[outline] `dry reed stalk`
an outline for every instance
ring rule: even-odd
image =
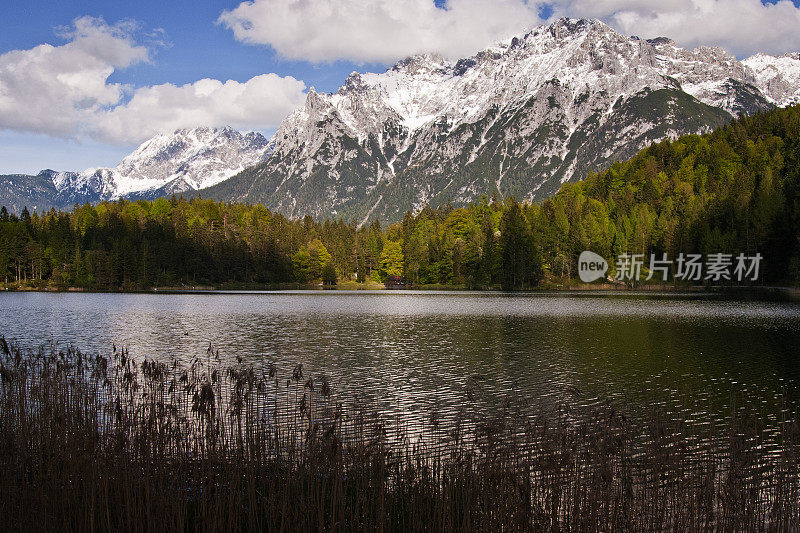
[[[732,413],[721,448],[711,451],[699,443],[712,441],[723,429],[710,427],[696,435],[682,418],[655,410],[634,422],[609,401],[582,410],[572,405],[551,416],[531,416],[511,399],[491,417],[473,404],[454,421],[444,421],[433,411],[417,442],[411,443],[408,429],[382,419],[367,402],[338,403],[327,380],[305,380],[299,364],[284,381],[273,366],[262,370],[241,363],[224,368],[211,346],[204,361],[196,358],[189,367],[149,360],[139,363],[124,349],[113,349],[111,357],[88,356],[75,349],[24,351],[1,338],[0,355],[0,528],[12,530],[238,530],[242,529],[363,530],[686,530],[800,530],[800,431],[796,417],[781,409],[778,447],[763,447],[766,412]]]

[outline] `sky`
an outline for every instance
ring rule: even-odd
[[[0,173],[35,173],[44,168],[77,171],[100,166],[113,166],[150,136],[183,127],[228,125],[241,130],[255,130],[270,135],[286,115],[303,104],[308,88],[332,93],[352,71],[381,72],[398,60],[416,53],[436,52],[453,59],[468,56],[500,40],[563,16],[599,18],[624,34],[648,38],[667,35],[683,46],[719,45],[742,59],[756,52],[779,53],[800,51],[800,0],[555,0],[544,2],[517,0],[204,0],[75,1],[69,2],[3,0],[3,18],[0,22]]]

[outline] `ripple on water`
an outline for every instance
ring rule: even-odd
[[[382,414],[417,429],[434,408],[445,422],[474,405],[493,409],[510,397],[525,404],[532,413],[549,412],[564,403],[592,407],[611,400],[631,409],[682,413],[696,429],[724,424],[731,414],[756,405],[766,410],[783,402],[797,402],[800,363],[794,352],[800,344],[800,309],[796,304],[753,300],[727,300],[716,296],[631,294],[588,295],[397,292],[302,292],[233,294],[81,294],[3,293],[0,298],[7,312],[0,319],[0,332],[28,347],[47,342],[73,344],[88,352],[109,352],[112,344],[128,347],[134,358],[174,356],[186,362],[205,353],[210,342],[229,363],[238,356],[255,365],[275,364],[287,373],[300,361],[308,376],[326,376],[342,396],[359,394],[380,406]],[[766,419],[768,435],[780,422],[775,416]]]

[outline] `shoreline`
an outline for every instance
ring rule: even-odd
[[[353,292],[370,291],[405,292],[410,291],[423,292],[483,293],[528,294],[545,294],[549,293],[580,294],[645,293],[652,294],[672,294],[681,293],[779,297],[794,301],[800,301],[800,287],[774,286],[765,285],[751,286],[657,285],[649,285],[645,284],[633,287],[609,283],[597,284],[578,283],[565,286],[550,284],[532,289],[517,291],[504,291],[498,287],[478,288],[472,289],[462,285],[456,286],[435,284],[431,285],[412,285],[401,288],[387,288],[383,284],[373,283],[343,282],[335,286],[290,283],[270,284],[238,284],[234,286],[189,285],[175,286],[162,286],[143,289],[94,289],[79,287],[58,288],[54,287],[21,287],[5,286],[0,288],[0,292],[73,293],[146,294],[194,294],[201,293],[216,294],[259,293],[266,292],[273,293],[305,291],[332,292]]]

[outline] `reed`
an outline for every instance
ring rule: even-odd
[[[300,365],[283,375],[274,367],[257,368],[240,362],[225,366],[212,348],[188,365],[145,359],[137,361],[125,350],[114,347],[109,358],[51,346],[28,352],[0,340],[0,528],[8,530],[344,530],[571,530],[575,531],[730,530],[798,530],[800,526],[800,427],[790,412],[733,415],[717,450],[700,444],[720,435],[699,435],[687,429],[685,421],[658,411],[635,417],[607,401],[589,409],[566,405],[556,413],[532,415],[512,399],[491,415],[467,406],[460,417],[446,422],[434,411],[419,428],[398,427],[365,400],[342,401],[328,382],[308,379]],[[780,416],[778,447],[764,447],[766,416]]]

